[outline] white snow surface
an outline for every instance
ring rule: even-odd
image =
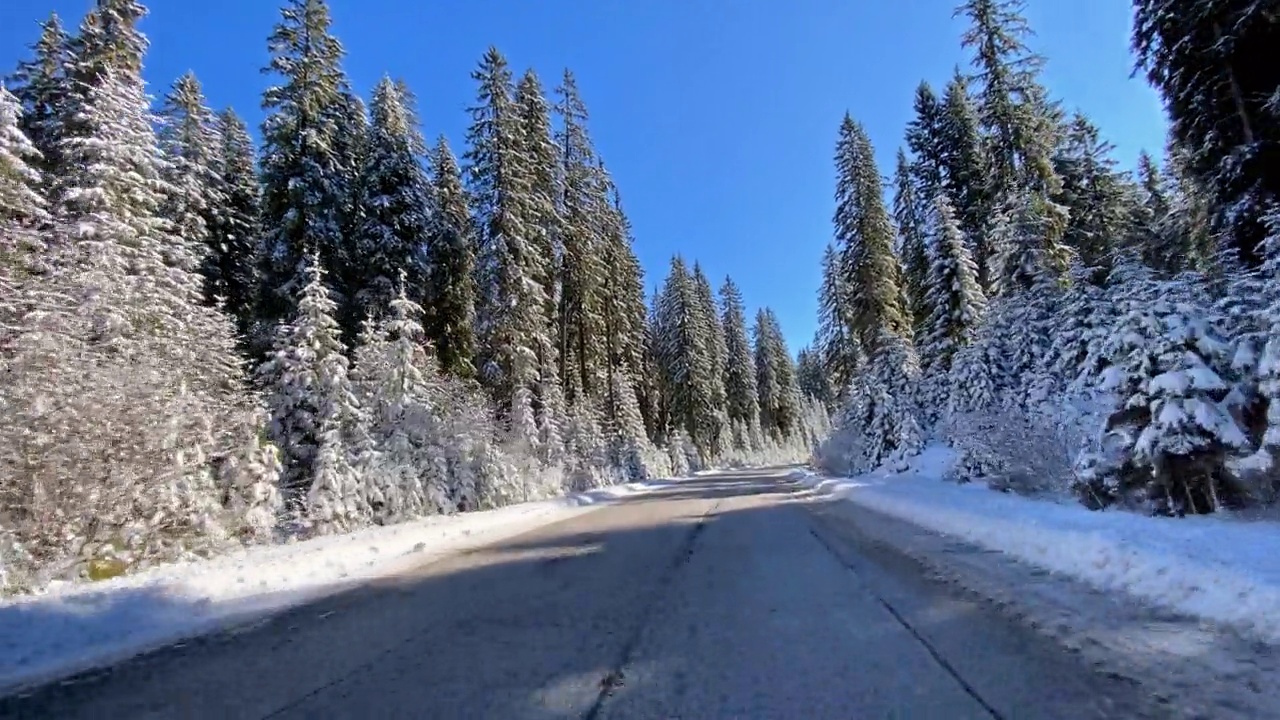
[[[1226,515],[1173,518],[1153,518],[1122,511],[1091,511],[1077,505],[1040,500],[992,491],[982,484],[957,484],[940,479],[955,456],[949,447],[931,444],[903,473],[879,470],[854,478],[830,478],[799,469],[792,476],[817,492],[851,501],[867,508],[1085,582],[1104,591],[1120,591],[1162,608],[1233,627],[1270,643],[1280,643],[1280,522],[1247,521]]]
[[[590,511],[614,501],[665,486],[666,481],[620,485],[554,499],[510,506],[494,510],[435,517],[288,544],[251,547],[208,560],[160,566],[140,573],[93,583],[58,583],[41,594],[0,599],[0,695],[114,663],[181,640],[229,628],[347,589],[354,585],[446,556],[503,540]]]

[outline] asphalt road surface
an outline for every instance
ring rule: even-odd
[[[242,628],[153,653],[113,668],[0,701],[0,718],[228,720],[238,718],[435,718],[471,720],[793,718],[800,720],[1115,718],[1161,717],[1139,687],[1092,672],[1067,651],[926,579],[892,549],[863,540],[842,504],[810,498],[776,470],[705,477],[591,512],[479,550],[455,556]]]

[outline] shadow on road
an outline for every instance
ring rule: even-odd
[[[278,712],[280,717],[414,717],[510,720],[580,718],[606,693],[623,690],[609,685],[646,622],[657,622],[672,579],[697,549],[698,536],[729,522],[757,528],[773,522],[797,523],[797,512],[814,528],[813,544],[843,543],[846,568],[850,557],[895,582],[927,586],[916,570],[884,548],[863,556],[846,534],[825,531],[815,510],[828,501],[793,502],[805,492],[800,484],[779,478],[776,470],[708,475],[676,483],[648,495],[627,497],[607,508],[309,603],[237,630],[221,632],[20,695],[0,699],[0,718],[261,718]],[[64,606],[55,615],[42,608],[19,611],[30,633],[48,632],[51,642],[76,643],[80,630],[100,621]],[[109,611],[145,629],[147,614],[184,613],[172,600],[142,590],[122,593]],[[969,603],[952,612],[916,617],[917,630],[927,636],[970,633],[981,609]],[[744,555],[789,551],[757,543],[740,546]],[[735,498],[777,499],[732,507]],[[732,594],[725,593],[725,613],[734,612]],[[0,628],[13,627],[13,619],[0,616]],[[949,593],[942,586],[929,586],[928,593]],[[796,717],[822,718],[798,708]]]

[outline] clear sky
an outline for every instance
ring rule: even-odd
[[[469,74],[489,44],[499,47],[517,71],[533,66],[551,90],[565,67],[573,69],[591,115],[591,132],[621,191],[650,287],[661,280],[673,253],[700,260],[716,286],[727,272],[741,285],[749,307],[766,304],[777,310],[793,352],[811,339],[815,326],[819,260],[831,233],[834,181],[832,156],[838,125],[846,109],[867,126],[885,174],[889,174],[921,78],[941,88],[955,64],[968,62],[958,43],[962,25],[952,17],[953,0],[331,0],[335,31],[347,50],[346,69],[364,97],[383,73],[404,78],[418,96],[428,138],[444,132],[459,153],[475,88]],[[1130,79],[1130,3],[1114,0],[1029,0],[1028,16],[1037,34],[1032,47],[1048,58],[1044,79],[1056,97],[1092,116],[1127,168],[1144,147],[1159,155],[1166,127],[1158,98],[1141,78]],[[233,106],[255,126],[261,120],[260,94],[270,80],[258,71],[267,63],[265,40],[279,14],[275,0],[151,0],[143,29],[153,42],[145,73],[156,95],[188,68],[198,74],[213,107]],[[37,21],[56,10],[73,29],[92,0],[6,0],[0,3],[0,74],[6,74],[38,35]]]

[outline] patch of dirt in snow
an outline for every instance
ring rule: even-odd
[[[845,501],[839,512],[856,524],[857,531],[873,543],[888,546],[916,560],[935,579],[951,585],[965,595],[993,605],[1003,615],[1032,628],[1079,655],[1096,671],[1137,682],[1180,717],[1219,720],[1280,718],[1280,700],[1273,691],[1280,673],[1280,648],[1245,637],[1234,629],[1144,606],[1126,595],[1097,590],[1083,583],[1020,562],[1007,555],[977,547]]]

